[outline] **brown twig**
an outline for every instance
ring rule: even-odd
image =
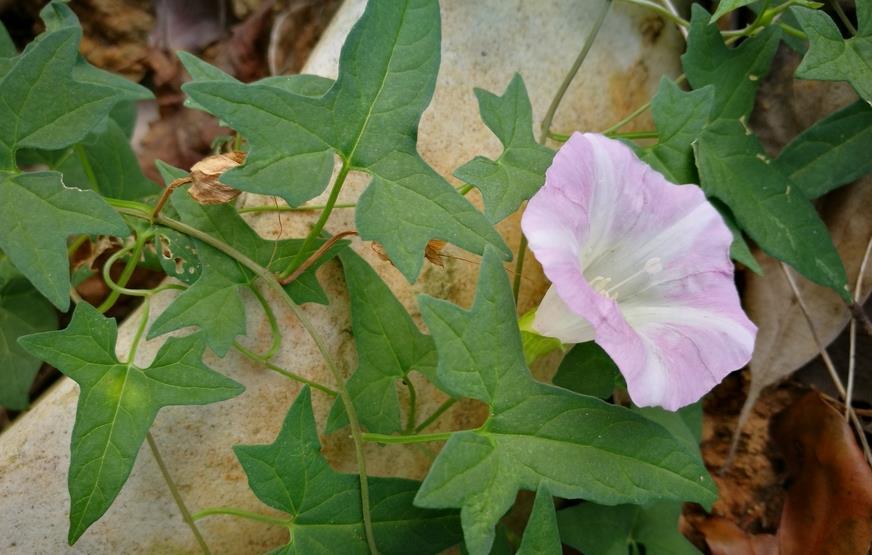
[[[191,176],[176,179],[166,186],[160,198],[151,213],[151,219],[153,220],[157,217],[170,196],[175,189],[192,181]]]
[[[285,279],[280,279],[280,283],[284,286],[292,282],[310,267],[325,253],[341,239],[348,236],[357,235],[357,231],[345,231],[331,237],[326,241],[298,267],[289,275]]]
[[[847,392],[825,347],[819,337],[803,298],[787,265],[781,262],[780,266],[796,299],[820,354],[835,386],[839,394],[843,399],[847,399]],[[865,436],[865,431],[860,421],[855,412],[851,408],[850,413],[851,422],[854,426],[868,463],[872,466],[872,451]]]

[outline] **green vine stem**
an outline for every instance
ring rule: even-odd
[[[210,555],[210,551],[194,522],[171,476],[152,435],[149,430],[146,435],[147,442],[160,470],[161,474],[171,493],[173,498],[181,513],[184,521],[188,525],[201,549],[204,554]],[[126,363],[130,365],[134,364],[136,354],[142,338],[147,327],[150,311],[150,301],[147,297],[143,304],[141,317],[126,357]]]
[[[457,398],[450,398],[444,402],[428,417],[417,426],[414,431],[418,433],[422,431],[431,425],[457,402]]]
[[[211,553],[191,514],[187,508],[179,492],[159,451],[153,435],[149,431],[146,435],[146,439],[152,454],[169,489],[176,504],[180,511],[185,522],[191,530],[202,552],[206,555],[210,555]]]
[[[439,432],[441,433],[408,435],[392,435],[373,433],[361,433],[363,441],[385,444],[412,444],[439,441],[447,441],[455,432]]]
[[[254,352],[246,348],[237,342],[234,342],[233,346],[239,353],[253,361],[264,366],[268,369],[289,379],[309,386],[325,393],[333,397],[338,395],[337,391],[316,381],[310,380],[300,375],[287,370],[276,365]]]
[[[261,306],[270,326],[272,341],[270,348],[262,355],[257,355],[261,362],[269,362],[275,355],[281,346],[282,338],[281,332],[274,312],[272,308],[258,288],[252,284],[248,287]]]
[[[291,260],[288,266],[280,275],[280,279],[285,279],[289,276],[305,261],[306,253],[325,226],[334,207],[338,198],[339,194],[350,171],[350,164],[345,160],[332,187],[327,201],[316,223],[307,235],[301,248],[297,255]]]
[[[148,231],[137,235],[133,245],[122,249],[112,255],[106,262],[103,267],[103,276],[107,283],[111,282],[110,272],[112,265],[125,254],[130,253],[128,260],[118,280],[114,289],[110,289],[110,294],[96,309],[101,313],[105,313],[116,303],[121,294],[120,289],[125,287],[136,268],[140,260],[144,246],[154,233]]]
[[[402,381],[407,388],[409,393],[409,407],[407,417],[407,425],[406,423],[405,433],[410,434],[414,432],[417,417],[416,413],[417,397],[415,388],[410,378],[407,375]]]
[[[544,145],[547,141],[555,114],[571,83],[577,74],[579,69],[590,50],[603,24],[613,0],[605,0],[590,32],[587,36],[579,53],[559,87],[548,108],[541,124],[539,143]],[[519,296],[522,278],[521,278],[527,250],[527,238],[522,234],[519,243],[512,289],[515,302],[517,304]]]
[[[369,547],[373,555],[379,555],[373,534],[366,463],[363,450],[360,425],[356,412],[340,371],[325,343],[302,309],[288,296],[277,279],[268,269],[261,266],[244,254],[229,245],[205,232],[173,219],[159,215],[154,218],[154,222],[190,236],[214,247],[244,265],[278,293],[298,319],[316,345],[337,384],[337,393],[343,402],[351,429],[359,473],[361,492],[361,506],[365,530]],[[140,203],[115,199],[106,199],[119,213],[142,219],[151,220],[151,215],[148,206]],[[334,190],[337,196],[339,187],[334,183]]]
[[[239,214],[252,213],[285,212],[307,212],[323,210],[328,207],[325,205],[316,205],[295,207],[287,206],[282,206],[263,205],[259,206],[244,207],[238,210]],[[337,209],[356,208],[356,203],[338,203],[333,205],[333,209]]]
[[[240,517],[248,520],[260,522],[283,527],[290,528],[293,523],[293,519],[282,519],[245,510],[231,507],[213,507],[201,510],[191,516],[192,520],[195,521],[211,516],[220,515],[227,515]]]

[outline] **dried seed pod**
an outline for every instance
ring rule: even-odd
[[[225,172],[240,165],[245,160],[245,153],[239,152],[229,152],[229,153],[213,155],[205,158],[192,166],[190,174],[192,185],[189,190],[189,194],[198,202],[202,204],[221,204],[229,202],[239,195],[240,191],[226,185],[219,181],[220,176]]]

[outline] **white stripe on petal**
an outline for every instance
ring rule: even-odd
[[[557,338],[564,343],[579,343],[593,340],[595,336],[595,330],[586,320],[572,311],[564,302],[552,285],[546,293],[536,313],[533,325],[533,329],[541,335]]]

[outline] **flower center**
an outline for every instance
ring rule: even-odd
[[[590,285],[596,292],[611,300],[617,300],[619,296],[618,291],[639,277],[645,277],[657,274],[663,269],[662,260],[658,257],[654,257],[647,260],[642,268],[614,285],[610,285],[612,281],[612,277],[597,276],[591,280]]]

